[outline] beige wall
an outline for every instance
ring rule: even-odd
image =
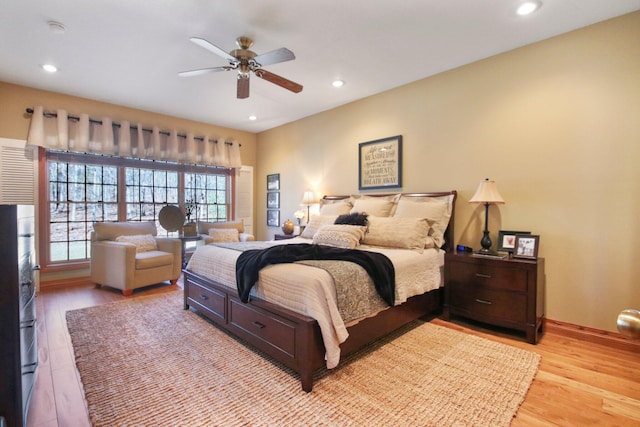
[[[490,207],[490,229],[495,246],[499,229],[528,230],[541,236],[539,255],[546,258],[546,314],[552,319],[615,332],[617,314],[624,308],[640,308],[640,264],[634,259],[638,250],[640,201],[640,11],[499,55],[258,134],[256,179],[258,239],[270,238],[279,229],[266,227],[266,174],[281,173],[281,221],[292,217],[306,188],[313,187],[319,195],[357,193],[358,143],[400,134],[403,138],[403,191],[458,190],[455,242],[479,248],[485,208],[467,203],[483,177],[494,179],[507,204]]]

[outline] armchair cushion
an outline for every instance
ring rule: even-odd
[[[142,253],[138,253],[135,258],[135,264],[136,270],[141,270],[151,268],[159,267],[172,264],[174,260],[174,256],[173,254],[161,251],[147,251]]]
[[[139,253],[153,251],[157,250],[157,246],[155,237],[149,233],[145,235],[129,235],[119,236],[115,238],[115,241],[120,242],[131,243],[136,246],[136,252]]]
[[[218,229],[237,229],[240,242],[241,241],[254,241],[255,237],[251,234],[245,233],[244,230],[244,225],[242,220],[237,220],[233,221],[217,222],[213,222],[197,221],[197,232],[202,235],[204,239],[204,243],[207,244],[214,242],[214,238],[210,236],[209,231],[211,228]]]
[[[214,242],[236,242],[240,241],[239,238],[239,234],[238,230],[234,228],[226,229],[220,229],[211,227],[208,232],[209,236],[213,239]]]

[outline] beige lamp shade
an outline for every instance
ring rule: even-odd
[[[506,203],[498,191],[495,181],[490,180],[487,178],[480,183],[474,195],[469,201],[471,203],[488,203],[503,204]]]
[[[300,205],[303,206],[307,206],[307,207],[314,204],[319,203],[318,199],[316,197],[314,192],[310,190],[308,190],[304,192],[302,201],[301,201]]]

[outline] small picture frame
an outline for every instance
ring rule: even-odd
[[[279,192],[268,192],[267,195],[267,208],[270,209],[278,209],[280,208],[279,197]]]
[[[532,233],[528,231],[519,231],[499,230],[498,243],[497,251],[502,252],[506,252],[510,254],[513,254],[515,246],[516,235],[529,235]]]
[[[267,175],[267,191],[281,190],[280,189],[280,178],[279,173],[275,173],[277,174],[273,174]]]
[[[514,254],[513,253],[514,258],[530,259],[534,260],[537,259],[539,243],[539,235],[520,235],[516,235]]]
[[[267,226],[272,227],[278,227],[280,222],[279,217],[279,210],[267,210]]]

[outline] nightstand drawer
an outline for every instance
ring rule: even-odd
[[[522,293],[501,291],[481,287],[467,286],[462,284],[450,283],[450,295],[451,301],[455,301],[455,308],[462,311],[466,312],[465,315],[486,321],[490,318],[499,319],[502,321],[524,323],[526,322],[527,307],[527,295]]]
[[[496,289],[518,291],[527,291],[527,271],[517,268],[502,268],[486,265],[478,265],[466,263],[455,263],[449,270],[449,277],[446,279],[452,283],[464,283],[471,287],[479,287],[487,289]]]

